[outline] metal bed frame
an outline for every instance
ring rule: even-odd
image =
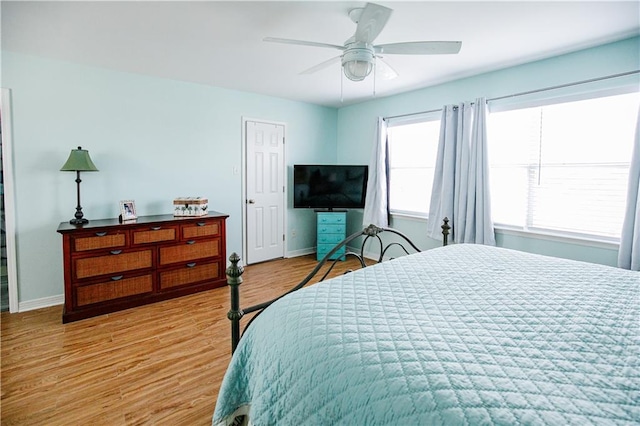
[[[371,238],[376,239],[380,246],[380,255],[375,263],[380,263],[390,248],[396,246],[401,248],[406,254],[410,253],[403,244],[408,244],[416,253],[421,251],[406,235],[392,228],[381,228],[371,224],[362,230],[347,237],[339,243],[320,260],[312,271],[297,285],[283,294],[271,300],[241,310],[240,305],[239,285],[243,282],[242,275],[245,267],[239,265],[240,257],[234,252],[229,258],[231,265],[226,269],[227,281],[230,289],[231,299],[231,308],[226,315],[231,322],[231,333],[232,353],[234,352],[241,338],[240,329],[240,321],[244,315],[257,312],[245,327],[245,331],[256,317],[266,308],[276,301],[288,294],[298,290],[310,282],[327,263],[332,262],[327,270],[319,281],[323,281],[334,268],[339,259],[330,259],[337,251],[359,237],[365,236],[359,253],[347,251],[344,256],[356,258],[362,268],[367,267],[364,258],[364,248],[367,241]],[[394,234],[402,238],[401,242],[391,242],[385,246],[379,235],[384,232]],[[448,218],[444,218],[442,227],[443,241],[443,246],[447,245],[451,227]],[[344,273],[353,272],[348,270]]]

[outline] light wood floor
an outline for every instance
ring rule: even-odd
[[[61,324],[62,306],[15,314],[1,313],[1,425],[210,425],[218,391],[230,357],[230,329],[226,314],[229,308],[229,290],[225,287],[206,292],[67,324]],[[279,260],[246,267],[243,283],[240,288],[243,307],[270,299],[295,284],[313,268],[315,261],[311,255],[298,258]]]

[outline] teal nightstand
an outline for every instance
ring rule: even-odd
[[[320,260],[340,242],[346,237],[346,211],[335,211],[333,212],[317,212],[317,260]],[[343,247],[329,259],[333,260],[337,259],[341,260],[345,260],[346,247]]]

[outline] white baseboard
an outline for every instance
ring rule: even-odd
[[[24,312],[48,307],[62,305],[64,304],[64,293],[59,295],[51,296],[43,298],[20,302],[18,306],[18,312]],[[316,252],[315,247],[309,248],[292,251],[287,252],[286,257],[289,258],[303,256],[313,254]],[[377,255],[373,253],[365,253],[365,257],[373,259],[377,259]]]
[[[20,302],[18,306],[18,312],[24,312],[64,304],[64,293],[59,295],[51,296],[43,298]],[[286,257],[289,258],[303,256],[313,254],[316,252],[315,247],[309,248],[292,251],[287,252]],[[370,257],[368,253],[365,253],[365,257],[369,257],[373,259],[378,259],[372,252]]]
[[[290,258],[308,255],[317,253],[315,247],[311,247],[313,248],[308,248],[294,251],[290,251],[286,254],[285,258]],[[379,256],[379,253],[371,252],[365,252],[363,257],[374,260],[378,260]],[[353,247],[347,247],[347,251],[351,251],[360,254],[360,247],[355,248]]]
[[[307,249],[303,249],[292,251],[287,252],[285,257],[288,258],[303,256],[311,254],[313,254],[316,252],[315,248],[305,248]]]
[[[308,255],[317,253],[315,247],[312,248],[302,249],[301,250],[291,251],[286,254],[285,258],[290,258]],[[365,258],[377,261],[379,257],[379,253],[365,251],[363,255]],[[360,254],[360,247],[355,248],[353,247],[347,247],[347,251],[350,251],[355,253]]]
[[[19,307],[18,312],[23,312],[54,306],[60,305],[64,304],[64,293],[59,295],[53,296],[37,299],[21,302],[19,302]]]

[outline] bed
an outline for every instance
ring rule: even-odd
[[[513,424],[640,425],[640,273],[616,268],[480,245],[456,244],[398,257],[288,293],[267,306],[234,345],[234,354],[223,381],[213,417],[213,425],[249,424],[260,425],[452,425]],[[229,275],[230,283],[240,279],[241,272]]]

